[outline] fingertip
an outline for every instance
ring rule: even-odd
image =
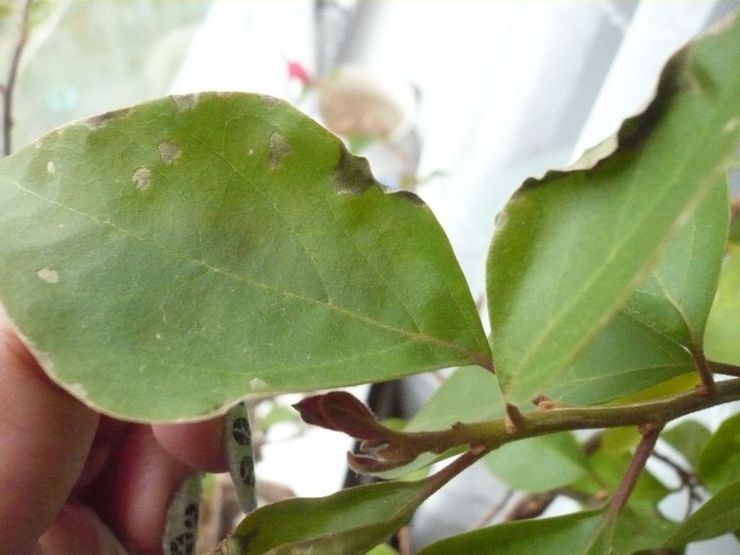
[[[150,427],[141,425],[130,433],[120,453],[115,489],[115,518],[120,536],[138,552],[160,553],[167,511],[173,496],[185,479],[194,473],[193,469],[175,458],[163,449],[154,436]]]
[[[160,445],[174,457],[195,469],[203,471],[217,473],[226,471],[228,467],[224,451],[224,442],[223,419],[217,418],[205,421],[183,424],[161,424],[152,426],[153,433]]]
[[[0,451],[0,553],[26,553],[47,527],[51,525],[81,473],[98,424],[98,415],[65,392],[49,379],[6,321],[0,317],[0,435],[3,447]]]

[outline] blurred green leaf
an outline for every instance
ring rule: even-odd
[[[716,493],[727,484],[740,480],[740,412],[724,421],[708,441],[700,455],[696,470],[705,485],[712,491]]]
[[[593,495],[600,495],[611,494],[620,482],[632,458],[632,453],[628,451],[619,451],[615,452],[607,450],[601,447],[588,458],[590,472],[588,476],[571,485],[572,489]],[[631,495],[631,500],[636,500],[650,504],[657,505],[664,497],[670,493],[668,489],[647,470],[643,470],[636,483]]]
[[[464,554],[487,555],[524,555],[541,554],[600,555],[607,553],[611,555],[627,555],[639,550],[659,545],[676,527],[660,517],[657,512],[647,515],[643,506],[636,511],[631,508],[624,508],[618,517],[611,546],[602,519],[603,509],[581,512],[559,517],[512,522],[477,530],[440,541],[421,550],[417,555],[457,555]]]
[[[291,407],[277,403],[273,403],[268,413],[264,416],[258,419],[257,423],[259,428],[263,432],[265,432],[272,426],[279,423],[298,423],[300,418],[296,410]]]
[[[626,121],[619,132],[617,151],[590,168],[567,172],[551,172],[541,180],[529,179],[512,198],[504,210],[492,244],[488,265],[488,294],[496,370],[507,401],[522,404],[538,393],[571,402],[598,403],[650,386],[692,369],[692,361],[685,348],[700,343],[707,312],[712,299],[727,225],[725,166],[734,154],[740,135],[740,65],[740,25],[734,20],[720,32],[707,35],[674,56],[663,73],[656,98],[643,114]]]
[[[398,555],[398,551],[386,544],[382,544],[377,546],[367,553],[366,555]]]
[[[582,447],[570,431],[517,441],[503,445],[485,457],[484,462],[489,470],[513,489],[535,492],[547,491],[567,485],[587,475],[589,471],[588,463]]]
[[[611,454],[616,454],[632,450],[639,442],[642,436],[635,426],[630,427],[624,427],[608,429],[603,431],[599,449],[602,453]]]
[[[451,365],[490,364],[490,352],[472,297],[447,239],[430,210],[412,193],[386,194],[370,174],[366,161],[348,154],[338,139],[283,101],[256,95],[203,93],[199,96],[164,98],[66,126],[0,162],[0,300],[46,370],[69,392],[105,413],[142,421],[181,420],[215,413],[244,395],[297,391],[384,380]]]
[[[693,420],[686,420],[662,433],[661,437],[675,449],[683,455],[693,468],[697,468],[701,453],[711,436],[711,432],[703,425],[697,421]]]
[[[740,244],[732,244],[728,246],[727,254],[723,263],[718,287],[715,299],[710,312],[705,335],[705,351],[708,359],[740,366],[740,320]]]
[[[664,546],[682,546],[690,542],[705,540],[721,535],[734,532],[740,528],[740,482],[734,482],[723,487],[702,506],[680,525],[677,531],[665,542]]]
[[[424,482],[388,482],[379,484],[350,488],[327,497],[310,499],[296,498],[266,506],[250,514],[238,526],[227,543],[231,555],[245,554],[258,555],[266,553],[283,555],[313,553],[319,554],[364,553],[383,542],[394,532],[403,525],[423,499]]]

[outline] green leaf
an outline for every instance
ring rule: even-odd
[[[555,518],[519,521],[484,528],[445,539],[419,550],[418,555],[458,555],[462,554],[491,555],[530,555],[536,553],[550,553],[554,554],[565,553],[579,553],[578,546],[586,545],[601,521],[601,511],[587,511]]]
[[[711,432],[703,425],[697,421],[693,420],[686,420],[662,433],[661,437],[671,445],[675,449],[683,455],[693,468],[697,468],[701,453],[711,436]]]
[[[638,390],[689,370],[692,362],[685,350],[687,340],[699,341],[716,283],[715,259],[722,246],[721,230],[726,224],[726,211],[718,209],[720,195],[726,200],[724,167],[738,145],[740,109],[740,27],[735,20],[722,32],[706,36],[673,57],[663,74],[655,100],[644,113],[625,122],[618,136],[619,149],[590,168],[567,172],[551,172],[540,180],[529,179],[506,206],[494,237],[488,263],[488,299],[497,374],[508,402],[523,403],[538,393],[572,402],[597,403]],[[708,250],[691,251],[694,242],[709,246]]]
[[[382,544],[377,546],[367,553],[366,555],[398,555],[398,551],[386,544]]]
[[[379,484],[350,488],[327,497],[310,499],[296,498],[266,506],[247,516],[238,526],[228,543],[231,555],[246,553],[257,555],[267,553],[279,555],[314,553],[363,553],[383,542],[394,532],[403,525],[424,498],[423,492],[424,482],[387,482]]]
[[[411,420],[404,431],[433,431],[446,429],[456,422],[472,422],[502,418],[505,414],[505,409],[495,376],[489,372],[477,367],[457,368],[442,384],[430,399]]]
[[[430,210],[412,193],[385,194],[370,174],[366,161],[348,154],[339,140],[286,103],[255,94],[205,94],[161,99],[64,127],[0,162],[0,298],[18,329],[50,375],[83,401],[110,415],[145,421],[186,419],[215,413],[244,395],[305,390],[384,380],[451,365],[490,364],[490,351],[470,293],[445,235]]]
[[[705,351],[708,359],[740,366],[740,300],[740,244],[730,243],[722,268],[716,296],[710,312],[705,334]]]
[[[483,458],[487,468],[495,475],[514,489],[535,492],[551,490],[567,485],[587,475],[589,471],[586,457],[580,444],[570,431],[532,438],[505,444]]]
[[[573,489],[587,493],[593,496],[602,493],[612,493],[622,479],[627,468],[632,458],[632,454],[628,451],[611,451],[609,446],[602,446],[588,458],[590,471],[589,476],[571,485]],[[668,489],[647,470],[643,470],[639,477],[631,494],[631,500],[649,504],[654,506],[670,493]]]
[[[712,492],[717,492],[728,483],[740,480],[740,412],[724,421],[709,440],[701,453],[696,470],[704,483]]]
[[[417,555],[456,555],[466,553],[481,555],[501,555],[559,554],[564,553],[575,555],[625,555],[660,544],[675,527],[663,519],[653,510],[647,520],[642,507],[637,511],[626,507],[620,514],[612,537],[613,543],[609,541],[602,517],[604,509],[581,512],[554,518],[529,520],[507,523],[477,530],[440,541],[421,550]]]
[[[740,522],[740,482],[734,482],[720,489],[717,493],[680,525],[679,529],[665,542],[665,546],[682,546],[690,542],[709,539],[727,533],[731,533],[737,530]]]

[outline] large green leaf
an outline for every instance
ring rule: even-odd
[[[245,394],[305,390],[395,378],[416,372],[458,364],[490,364],[490,352],[472,299],[448,241],[430,210],[411,193],[386,194],[373,179],[365,160],[348,154],[338,139],[284,102],[254,94],[209,94],[161,99],[64,127],[0,162],[0,299],[29,345],[52,377],[82,400],[112,415],[141,420],[172,420],[212,414]]]
[[[722,488],[708,501],[680,525],[679,529],[665,542],[665,546],[681,546],[691,542],[709,539],[726,533],[730,533],[740,529],[740,482],[734,482]]]
[[[675,527],[663,519],[655,511],[647,517],[641,506],[638,510],[624,509],[619,515],[614,533],[610,538],[602,518],[604,510],[587,511],[554,518],[529,520],[507,523],[477,530],[440,541],[421,550],[417,555],[457,555],[461,554],[492,555],[568,554],[573,555],[628,555],[638,550],[660,545]]]
[[[701,453],[696,470],[704,483],[712,492],[717,492],[728,483],[740,481],[740,412],[724,421],[709,440]]]
[[[533,491],[546,491],[567,485],[587,475],[589,471],[586,456],[580,445],[571,432],[562,432],[505,444],[483,458],[487,468],[495,475],[511,487],[518,490]]]
[[[740,26],[735,20],[720,33],[709,35],[673,57],[663,74],[655,100],[643,114],[627,121],[619,132],[617,151],[589,168],[565,172],[551,172],[543,178],[527,180],[504,209],[494,237],[488,263],[488,294],[495,365],[506,399],[520,404],[539,392],[572,402],[596,403],[638,390],[691,369],[691,358],[683,347],[700,343],[707,312],[712,299],[727,216],[718,199],[725,196],[724,167],[733,154],[740,136]],[[692,250],[695,243],[705,245],[701,251]]]
[[[323,498],[306,499],[302,498],[292,499],[264,507],[246,517],[239,525],[229,540],[229,554],[234,555],[240,554],[259,555],[265,553],[273,555],[282,555],[311,553],[333,555],[364,553],[385,540],[404,524],[424,498],[423,492],[424,482],[387,482],[380,484],[351,488]]]
[[[740,243],[730,243],[722,269],[715,299],[710,312],[705,335],[705,348],[706,354],[709,359],[730,364],[740,365]]]

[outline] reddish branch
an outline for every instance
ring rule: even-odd
[[[12,110],[13,106],[13,98],[19,66],[23,51],[27,42],[28,37],[29,17],[32,0],[26,0],[23,7],[18,38],[13,52],[7,78],[1,90],[3,102],[3,125],[4,155],[6,156],[12,153],[12,140],[11,135],[13,124]]]

